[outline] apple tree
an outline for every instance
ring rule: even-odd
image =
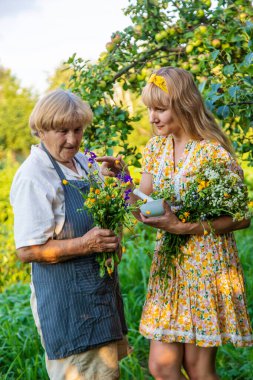
[[[230,136],[238,153],[244,155],[249,163],[253,164],[253,42],[253,10],[251,2],[246,0],[129,0],[129,5],[123,12],[130,17],[132,24],[121,31],[114,32],[96,63],[86,61],[74,55],[67,60],[72,72],[70,87],[90,103],[95,115],[93,125],[86,132],[86,142],[93,148],[103,147],[105,153],[110,154],[115,150],[131,159],[134,165],[138,165],[139,154],[136,154],[136,148],[129,145],[128,137],[132,130],[132,125],[141,116],[130,114],[125,104],[115,96],[115,89],[118,85],[125,91],[130,91],[138,95],[141,91],[152,71],[163,66],[174,66],[184,68],[192,73],[206,102],[207,107],[213,112],[223,128]]]

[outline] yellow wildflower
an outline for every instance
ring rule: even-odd
[[[198,190],[198,192],[207,187],[208,187],[209,183],[209,181],[207,181],[201,180],[197,190]]]
[[[119,160],[115,160],[115,164],[117,165],[121,162]]]
[[[226,198],[230,198],[230,195],[228,193],[224,193],[224,197]]]
[[[63,185],[67,185],[68,183],[69,182],[65,179],[63,179],[62,182]]]
[[[88,167],[91,168],[92,166],[92,164],[90,163],[88,163]]]
[[[186,221],[185,217],[184,219],[183,217],[182,222],[185,223]]]
[[[100,194],[100,190],[98,189],[96,189],[95,192],[95,194],[98,194],[96,195]]]
[[[90,193],[93,193],[94,192],[94,188],[91,187],[90,189]]]
[[[187,218],[190,214],[189,212],[184,212],[184,216]]]
[[[150,215],[151,213],[148,209],[146,212],[147,215]]]

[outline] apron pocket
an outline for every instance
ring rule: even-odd
[[[116,270],[111,277],[106,273],[102,279],[99,274],[99,265],[93,257],[91,261],[90,256],[87,260],[79,261],[74,262],[74,267],[75,291],[85,293],[91,294],[104,295],[111,292],[115,289],[117,282]]]

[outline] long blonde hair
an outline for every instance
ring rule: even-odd
[[[147,83],[142,92],[142,99],[144,104],[148,107],[171,109],[172,112],[176,117],[184,131],[192,138],[198,140],[204,139],[218,142],[223,148],[234,156],[235,156],[234,150],[229,139],[216,122],[212,113],[206,109],[203,100],[191,74],[185,70],[179,68],[169,67],[165,67],[155,71],[155,74],[163,77],[166,81],[168,92],[168,94],[153,83]]]

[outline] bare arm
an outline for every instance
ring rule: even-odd
[[[60,240],[48,240],[45,244],[22,247],[17,250],[18,257],[21,261],[26,263],[31,262],[42,262],[52,264],[66,261],[78,257],[92,254],[98,252],[113,252],[118,248],[119,240],[112,231],[95,227],[79,238]]]
[[[182,223],[171,210],[167,203],[164,202],[165,214],[159,217],[146,217],[140,214],[141,221],[145,224],[152,226],[174,234],[190,234],[203,235],[206,230],[209,234],[211,231],[210,225],[206,222],[198,223]],[[249,227],[251,221],[245,219],[241,221],[233,221],[232,217],[226,216],[221,216],[211,222],[212,228],[216,234],[222,234]]]
[[[243,219],[242,221],[233,221],[232,217],[228,216],[222,216],[212,221],[211,224],[212,228],[216,234],[222,234],[249,227],[251,222],[247,219]],[[202,222],[202,226],[200,223],[185,223],[184,230],[185,230],[184,234],[195,234],[199,235],[203,234],[204,230],[204,229],[209,233],[211,232],[211,228],[208,222]]]

